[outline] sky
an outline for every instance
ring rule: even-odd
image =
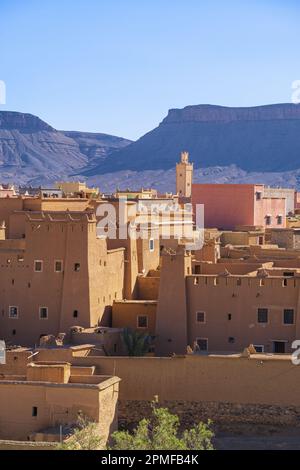
[[[31,113],[37,115],[57,129],[102,132],[135,140],[158,125],[167,114],[168,109],[206,103],[230,106],[250,106],[291,101],[293,80],[300,80],[300,55],[299,38],[300,4],[297,0],[48,0],[0,0],[0,79],[6,83],[6,104],[0,104],[0,109]]]

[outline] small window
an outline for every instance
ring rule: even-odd
[[[228,339],[228,343],[233,344],[235,343],[235,338],[233,337],[229,337]]]
[[[208,349],[208,339],[204,338],[198,338],[197,340],[197,344],[199,348],[200,351],[207,351]]]
[[[148,316],[144,315],[139,315],[137,319],[137,327],[140,328],[148,328]]]
[[[199,274],[200,276],[201,272],[201,265],[195,265],[194,268],[194,272],[195,274]]]
[[[33,408],[32,406],[32,417],[37,417],[38,413],[38,409],[35,405]]]
[[[254,347],[257,353],[264,353],[264,345],[254,345]]]
[[[34,271],[37,272],[42,272],[43,270],[43,261],[39,260],[35,260],[34,263]]]
[[[153,252],[155,247],[154,243],[154,239],[150,239],[149,242],[149,248],[150,252]]]
[[[61,260],[56,260],[55,263],[54,268],[56,273],[61,272],[62,272],[63,268],[63,264]]]
[[[287,272],[283,272],[283,276],[286,277],[294,277],[295,273],[291,271],[285,271]]]
[[[16,319],[18,319],[19,315],[19,307],[15,306],[9,306],[9,318]]]
[[[268,309],[266,308],[258,308],[257,315],[257,319],[258,323],[268,323]]]
[[[15,336],[16,334],[16,330],[14,328],[12,331],[12,335]]]
[[[232,319],[232,315],[230,312],[228,315],[227,313],[228,320],[231,321]]]
[[[283,322],[286,325],[290,325],[294,324],[294,310],[292,309],[284,309]]]
[[[199,312],[196,312],[196,321],[199,323],[206,323],[206,316],[205,312],[201,311],[197,311]]]
[[[283,219],[284,218],[280,215],[278,215],[277,218],[277,225],[282,225]]]
[[[288,284],[288,280],[287,279],[283,279],[282,281],[282,285],[283,287],[287,287]]]
[[[262,196],[262,193],[258,191],[256,193],[256,200],[261,200]]]
[[[74,266],[74,270],[75,272],[79,272],[80,270],[80,263],[75,263]]]
[[[74,318],[78,318],[78,310],[74,310],[73,312],[73,316]]]
[[[270,217],[269,215],[265,217],[266,223],[266,225],[271,225],[272,220],[271,215]]]
[[[39,313],[40,319],[48,319],[48,308],[46,307],[40,307],[39,309]]]

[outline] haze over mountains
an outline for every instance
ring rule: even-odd
[[[195,181],[216,182],[260,182],[273,185],[300,186],[300,105],[288,104],[279,104],[247,108],[232,108],[209,105],[188,106],[182,109],[172,109],[158,127],[148,133],[135,142],[122,138],[108,135],[74,131],[58,131],[33,115],[11,112],[0,112],[0,180],[28,184],[51,184],[59,179],[87,179],[89,184],[97,184],[105,191],[113,191],[117,186],[122,187],[153,186],[161,190],[174,190],[174,168],[182,150],[188,150],[195,167]]]

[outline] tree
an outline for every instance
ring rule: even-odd
[[[125,328],[123,331],[122,336],[123,341],[127,350],[128,356],[144,356],[149,350],[152,341],[150,336],[145,334],[141,332],[138,332],[129,328]]]
[[[58,450],[98,450],[104,447],[105,443],[101,437],[99,433],[99,429],[97,423],[91,422],[87,417],[82,414],[79,414],[77,424],[77,426],[74,430],[70,438],[58,446]]]
[[[211,420],[206,424],[201,422],[190,429],[180,434],[179,430],[180,422],[178,416],[172,414],[165,408],[156,408],[154,403],[152,406],[152,415],[150,419],[142,419],[131,435],[128,431],[121,431],[115,432],[112,436],[113,445],[110,450],[214,450],[211,441],[213,434],[211,427]]]

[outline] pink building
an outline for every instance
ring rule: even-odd
[[[286,228],[286,222],[285,218],[286,210],[286,202],[285,198],[264,197],[264,185],[244,184],[192,184],[192,204],[204,204],[204,223],[205,227],[216,227],[220,229],[227,229],[231,230],[238,226],[260,226],[272,228]]]

